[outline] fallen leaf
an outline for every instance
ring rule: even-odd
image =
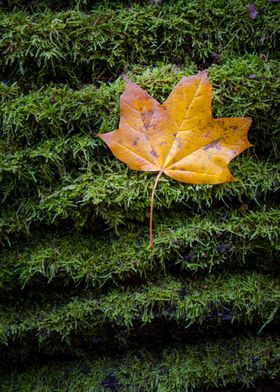
[[[150,220],[150,247],[153,243],[152,234],[153,200],[158,181],[163,173],[175,180],[191,184],[217,184],[225,182],[235,181],[228,167],[228,163],[235,157],[251,145],[247,138],[247,133],[251,123],[251,118],[227,118],[213,119],[211,110],[212,88],[207,76],[208,72],[204,71],[190,77],[183,77],[171,93],[165,102],[161,105],[140,87],[128,79],[126,81],[126,88],[120,99],[120,124],[117,130],[104,134],[98,135],[109,147],[116,157],[127,164],[130,169],[147,171],[158,172],[151,197]]]

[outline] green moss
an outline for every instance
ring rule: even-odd
[[[29,350],[35,349],[34,340],[46,350],[52,340],[66,341],[71,352],[71,341],[78,336],[89,337],[95,335],[100,336],[114,330],[115,339],[127,340],[129,330],[140,324],[144,326],[159,318],[163,321],[174,320],[187,328],[193,324],[199,324],[207,328],[208,321],[214,321],[219,323],[238,322],[245,324],[254,324],[262,329],[275,319],[279,320],[279,279],[254,273],[219,277],[214,276],[196,281],[190,279],[178,280],[171,277],[162,278],[156,282],[151,281],[137,288],[115,289],[103,295],[96,294],[91,290],[86,290],[77,296],[51,294],[51,298],[46,303],[46,294],[40,300],[40,294],[36,294],[34,299],[26,300],[18,299],[15,305],[1,306],[1,342],[23,341],[29,336],[33,336]],[[51,350],[55,351],[59,346],[59,342],[57,346],[52,346]]]
[[[3,248],[0,253],[0,374],[18,364],[27,370],[22,373],[13,372],[1,378],[0,391],[97,391],[101,390],[154,391],[200,391],[222,386],[229,390],[234,383],[237,389],[279,376],[279,210],[277,203],[279,187],[279,93],[278,8],[271,1],[255,0],[254,5],[260,14],[251,20],[245,0],[168,1],[48,1],[2,0],[0,18],[0,193],[0,238]],[[231,171],[240,181],[216,186],[195,186],[177,183],[166,177],[161,178],[156,195],[154,221],[155,248],[148,250],[148,218],[151,191],[155,177],[151,174],[128,170],[125,165],[116,160],[96,134],[111,131],[117,127],[119,119],[119,98],[124,88],[123,72],[162,103],[182,76],[194,74],[206,67],[213,87],[213,113],[215,117],[251,116],[254,120],[248,136],[254,147],[232,162]],[[27,369],[28,364],[45,358],[49,364]],[[51,362],[56,355],[66,355],[67,362]],[[113,354],[121,348],[123,354]]]
[[[65,137],[69,135],[78,134],[95,136],[99,132],[106,132],[117,127],[119,115],[119,97],[124,88],[125,81],[121,77],[110,85],[103,83],[99,88],[89,85],[79,90],[74,90],[64,86],[53,86],[11,99],[1,105],[1,116],[3,123],[2,135],[10,141],[8,145],[12,152],[15,147],[11,142],[17,143],[16,147],[20,149],[27,144],[36,145],[40,140],[51,137]],[[279,94],[278,63],[274,61],[263,61],[257,56],[247,56],[243,58],[228,60],[225,65],[214,65],[209,70],[209,76],[214,88],[213,112],[216,117],[244,116],[250,116],[254,118],[254,125],[250,132],[253,143],[257,140],[261,149],[261,140],[264,136],[269,149],[278,123],[278,118],[275,104]],[[166,99],[168,95],[182,76],[195,73],[197,69],[194,65],[181,69],[169,65],[165,67],[161,65],[155,68],[146,68],[135,66],[128,76],[144,88],[159,101]],[[1,94],[5,97],[5,91]]]
[[[159,270],[164,271],[170,264],[174,264],[182,270],[195,272],[205,269],[209,270],[220,265],[241,266],[253,258],[254,264],[259,263],[266,264],[268,269],[270,264],[277,260],[277,253],[279,249],[279,211],[275,209],[267,212],[249,212],[243,216],[241,212],[228,212],[224,210],[214,213],[207,213],[202,220],[200,216],[188,216],[183,213],[156,220],[154,231],[155,245],[153,250],[148,249],[148,229],[142,228],[128,233],[126,229],[120,230],[119,235],[105,234],[101,237],[89,235],[48,236],[42,240],[42,234],[31,241],[29,245],[15,246],[13,250],[6,250],[1,253],[1,268],[0,285],[3,289],[7,287],[36,283],[38,279],[46,279],[49,283],[54,279],[58,279],[65,285],[73,283],[86,283],[92,286],[102,287],[105,283],[124,281],[134,274],[147,277],[154,271]]]
[[[64,176],[62,171],[60,184],[52,190],[47,176],[56,163],[51,166],[48,161],[44,167],[40,162],[39,158],[36,175],[23,166],[21,171],[22,177],[18,179],[13,172],[14,166],[7,166],[2,169],[10,172],[8,179],[3,195],[5,203],[2,208],[2,220],[0,224],[2,228],[2,239],[10,238],[13,233],[29,233],[29,226],[41,222],[58,224],[67,220],[71,227],[94,229],[99,227],[100,219],[104,220],[109,227],[118,228],[124,224],[129,225],[133,222],[147,222],[149,214],[150,197],[154,179],[153,175],[136,172],[131,173],[120,163],[114,162],[110,165],[102,165],[73,179],[69,174]],[[174,208],[177,204],[183,212],[195,208],[202,212],[220,203],[225,207],[234,202],[236,208],[255,208],[276,197],[279,185],[278,165],[253,161],[252,158],[240,158],[232,166],[233,173],[238,178],[238,182],[213,187],[208,185],[196,186],[180,184],[165,177],[161,179],[156,196],[155,206],[157,210],[157,216],[162,213],[168,208]],[[35,188],[32,192],[28,177]],[[18,200],[13,200],[14,194],[18,194]],[[24,183],[20,188],[18,180]],[[60,155],[56,156],[60,165]],[[56,152],[52,150],[51,155],[55,156]],[[20,159],[17,164],[22,165]],[[26,194],[30,196],[27,200]]]
[[[16,86],[9,88],[3,84],[3,102],[1,108],[3,138],[0,148],[2,199],[2,238],[10,238],[13,233],[28,233],[30,225],[43,221],[56,224],[67,218],[79,228],[101,217],[111,226],[117,227],[128,220],[142,220],[147,218],[149,201],[153,177],[139,172],[128,172],[124,164],[119,164],[95,135],[99,130],[103,132],[114,129],[117,125],[119,113],[119,96],[124,87],[124,81],[119,79],[110,85],[102,84],[99,89],[89,86],[77,91],[68,87],[54,86],[25,95],[15,96]],[[218,201],[249,203],[264,203],[267,196],[272,197],[278,186],[278,164],[272,163],[278,152],[278,133],[279,123],[275,104],[279,88],[276,77],[277,61],[266,62],[255,56],[247,56],[240,59],[232,59],[222,66],[215,65],[208,71],[214,87],[213,109],[216,116],[253,116],[254,124],[250,132],[250,140],[256,144],[255,149],[239,158],[232,165],[233,172],[241,181],[236,184],[228,184],[217,187],[187,187],[163,178],[158,191],[156,205],[170,207],[180,203],[196,204],[202,210],[208,208]],[[169,65],[143,69],[136,65],[129,76],[162,102],[181,77],[195,72],[194,65],[183,70]],[[5,100],[7,90],[9,99]],[[267,153],[271,163],[267,162]]]
[[[24,12],[14,12],[7,15],[3,13],[0,22],[2,33],[0,49],[4,54],[0,63],[3,75],[11,74],[13,78],[22,78],[36,84],[51,79],[78,83],[78,79],[87,80],[101,78],[108,74],[114,76],[122,71],[129,64],[138,63],[147,65],[159,61],[177,64],[186,64],[191,59],[202,62],[216,54],[223,57],[255,52],[273,57],[277,56],[277,30],[278,9],[264,0],[259,0],[256,5],[262,17],[252,21],[247,13],[246,4],[241,0],[235,1],[234,6],[226,0],[220,1],[208,0],[203,3],[203,13],[199,1],[162,2],[161,6],[147,4],[143,7],[138,4],[127,7],[119,7],[115,10],[105,6],[98,7],[87,15],[77,9],[59,13],[47,11],[27,16]]]
[[[180,345],[164,349],[158,347],[157,354],[146,350],[142,350],[135,352],[128,352],[122,355],[111,357],[104,356],[97,358],[86,357],[78,361],[53,363],[39,367],[34,367],[20,374],[15,374],[3,378],[0,389],[4,392],[28,392],[32,389],[37,392],[41,391],[48,392],[68,390],[69,391],[105,391],[109,385],[116,390],[135,391],[177,391],[203,391],[211,387],[230,387],[234,382],[239,388],[252,386],[260,379],[267,377],[273,378],[279,375],[280,347],[279,340],[269,338],[263,339],[243,339],[223,340],[213,343],[205,342],[195,346]]]

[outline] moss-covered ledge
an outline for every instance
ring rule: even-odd
[[[269,337],[261,338],[222,340],[215,342],[205,342],[199,345],[182,345],[165,348],[158,347],[157,352],[147,350],[132,351],[119,355],[111,356],[101,355],[97,357],[86,356],[79,360],[52,362],[46,365],[35,366],[21,373],[14,373],[10,376],[1,378],[0,392],[42,392],[65,391],[103,392],[107,390],[116,391],[120,390],[149,392],[154,391],[174,392],[193,391],[204,391],[212,387],[219,388],[236,387],[238,391],[243,387],[253,387],[260,380],[273,379],[280,374],[280,344],[279,339]]]

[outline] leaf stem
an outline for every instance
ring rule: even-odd
[[[158,182],[160,177],[163,172],[164,171],[160,171],[157,176],[155,180],[155,181],[152,192],[151,196],[150,211],[150,241],[149,246],[151,250],[153,247],[153,208],[155,192],[157,187]]]

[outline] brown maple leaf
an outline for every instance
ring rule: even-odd
[[[213,119],[211,110],[212,88],[207,76],[208,72],[204,71],[190,77],[183,77],[173,90],[165,102],[161,105],[141,88],[128,79],[126,81],[126,88],[120,99],[120,124],[117,130],[98,136],[106,143],[117,158],[127,164],[130,169],[148,171],[159,172],[156,178],[151,198],[150,219],[150,247],[153,243],[152,234],[153,200],[158,181],[162,173],[178,181],[193,184],[217,184],[236,180],[228,169],[228,163],[244,150],[251,146],[247,138],[247,133],[251,123],[251,118],[227,118]]]

